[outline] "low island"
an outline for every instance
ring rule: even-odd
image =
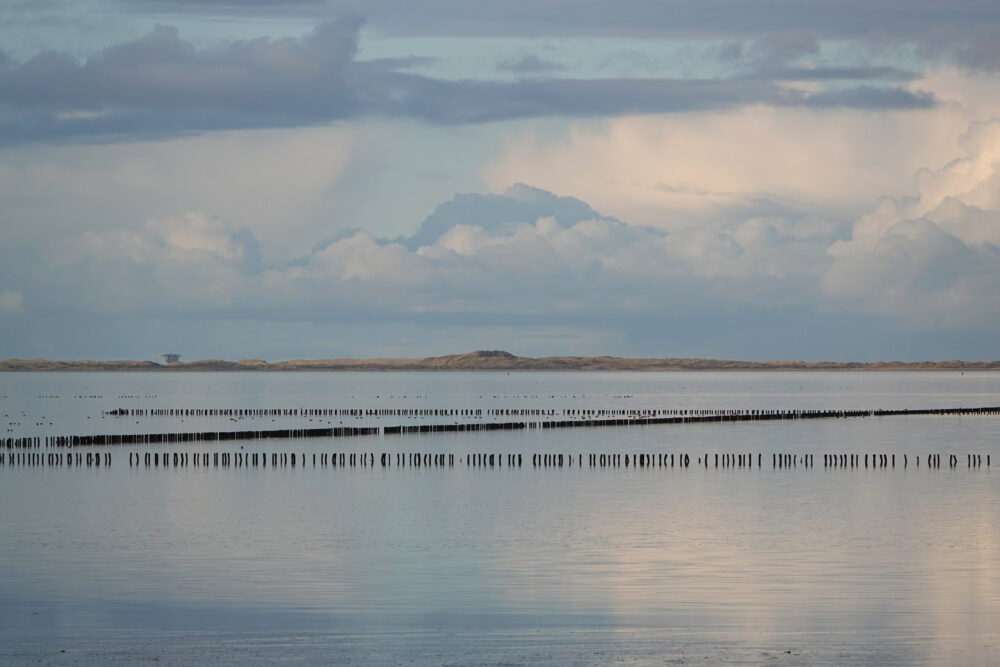
[[[909,362],[895,361],[866,362],[810,361],[748,361],[693,358],[636,358],[605,356],[573,356],[525,357],[498,350],[483,350],[468,353],[420,358],[318,359],[300,359],[272,362],[256,359],[229,361],[215,359],[191,361],[176,360],[166,363],[129,360],[99,361],[83,360],[9,359],[0,360],[0,371],[156,371],[173,372],[196,371],[518,371],[670,371],[719,370],[1000,370],[1000,361],[966,361],[958,360]]]

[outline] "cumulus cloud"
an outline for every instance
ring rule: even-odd
[[[916,173],[917,195],[905,198],[886,199],[871,213],[863,217],[854,225],[851,239],[837,244],[831,251],[836,257],[867,252],[899,222],[910,219],[924,218],[965,243],[990,243],[1000,246],[1000,227],[997,223],[996,213],[1000,212],[1000,121],[974,123],[961,140],[966,155],[951,161],[939,169],[923,168]]]
[[[698,342],[723,329],[825,332],[875,330],[878,322],[906,331],[944,329],[996,333],[998,217],[997,123],[984,123],[1000,106],[994,31],[1000,10],[994,3],[944,1],[768,0],[762,5],[731,0],[477,3],[330,0],[294,2],[130,2],[130,18],[86,40],[48,5],[44,15],[70,32],[48,32],[48,44],[73,44],[73,53],[37,52],[30,37],[8,40],[0,61],[0,192],[9,219],[0,244],[0,308],[19,323],[40,315],[279,321],[383,331],[371,323],[391,322],[416,336],[458,327],[585,338],[658,341],[682,330]],[[591,78],[614,69],[595,56],[578,64],[570,53],[594,36],[658,38],[643,44],[644,74]],[[262,29],[260,21],[225,22],[228,40],[203,26],[187,32],[199,16],[262,13],[295,18],[263,29],[304,31],[295,37],[246,37]],[[486,58],[467,39],[438,45],[433,63],[419,54],[421,39],[393,41],[401,35],[518,37],[492,43]],[[7,15],[10,35],[43,15],[23,2]],[[413,214],[434,210],[411,234]],[[523,41],[545,33],[555,48]],[[113,6],[110,0],[88,0],[88,8]],[[959,151],[954,139],[968,129]]]
[[[79,234],[82,228],[98,231],[133,226],[140,220],[173,216],[180,210],[208,211],[224,220],[238,221],[258,238],[271,257],[284,257],[302,251],[317,237],[316,229],[330,229],[332,215],[349,208],[374,170],[395,155],[394,132],[368,126],[227,132],[157,141],[122,142],[114,144],[9,148],[0,152],[0,195],[9,224],[4,227],[2,245],[17,242],[33,243]]]
[[[410,337],[440,331],[441,340],[460,341],[460,331],[507,332],[500,340],[550,335],[563,347],[588,339],[658,350],[665,340],[686,340],[687,350],[706,352],[691,341],[724,345],[721,349],[760,350],[783,341],[793,344],[788,332],[818,341],[835,334],[857,337],[859,328],[872,333],[883,321],[909,330],[995,331],[1000,324],[1000,250],[996,243],[999,207],[990,186],[998,171],[987,156],[997,147],[994,123],[974,127],[966,136],[966,156],[919,175],[920,195],[889,199],[851,224],[810,214],[736,216],[706,224],[700,221],[669,228],[632,224],[602,214],[581,200],[518,184],[498,194],[465,194],[443,204],[411,236],[388,241],[361,230],[345,231],[293,262],[262,262],[255,236],[233,224],[198,212],[153,219],[133,229],[92,231],[64,243],[31,263],[36,270],[24,272],[13,263],[0,279],[29,281],[33,312],[119,317],[195,318],[207,321],[303,322],[315,327],[338,327],[339,335],[373,339],[385,324],[407,327]],[[740,327],[742,344],[728,348],[720,331]],[[0,298],[7,311],[20,306],[20,292]]]
[[[356,229],[317,245],[310,254],[293,262],[261,266],[257,244],[251,233],[197,213],[148,221],[141,229],[88,233],[56,264],[56,280],[73,278],[88,296],[71,307],[85,311],[112,312],[168,307],[183,312],[242,317],[294,318],[326,322],[344,316],[370,318],[446,317],[452,319],[533,319],[552,327],[617,318],[644,319],[668,307],[686,312],[699,311],[712,301],[739,299],[745,302],[775,303],[774,283],[806,277],[813,283],[832,229],[810,221],[753,218],[713,230],[691,229],[672,234],[662,229],[628,224],[599,214],[582,201],[519,184],[498,195],[459,195],[429,216],[413,236],[390,241]]]
[[[432,214],[422,222],[416,232],[408,237],[401,237],[396,240],[411,250],[433,243],[454,226],[471,224],[488,231],[496,231],[506,224],[516,222],[530,222],[550,216],[561,225],[568,226],[584,220],[597,219],[603,217],[584,202],[572,197],[559,197],[550,192],[521,183],[514,183],[500,195],[472,193],[456,195],[453,199],[438,206]]]
[[[45,301],[52,309],[97,313],[206,312],[233,307],[246,301],[249,284],[262,269],[258,242],[246,229],[234,229],[225,222],[193,211],[176,217],[149,220],[140,229],[117,229],[104,232],[89,231],[53,249],[47,257],[56,291],[46,293]]]
[[[1000,205],[998,187],[1000,121],[973,125],[963,139],[963,156],[917,174],[914,195],[886,199],[853,222],[791,210],[676,222],[671,227],[631,223],[602,214],[583,201],[519,183],[498,194],[464,194],[440,206],[410,236],[383,240],[363,230],[344,231],[293,262],[263,262],[253,233],[199,212],[154,219],[135,229],[89,232],[46,259],[49,288],[37,299],[42,307],[83,312],[166,312],[213,317],[367,323],[395,321],[440,326],[479,326],[486,322],[551,327],[606,327],[614,321],[627,330],[708,317],[709,312],[803,312],[811,316],[874,317],[918,330],[995,329],[1000,323]]]
[[[953,155],[955,139],[968,125],[968,114],[955,108],[922,112],[863,114],[839,110],[820,111],[753,107],[740,110],[613,119],[599,125],[576,125],[562,138],[527,132],[508,141],[505,153],[482,169],[487,184],[498,189],[522,180],[547,190],[580,197],[604,213],[632,223],[677,229],[724,219],[744,219],[755,216],[848,216],[860,214],[886,193],[910,193],[913,189],[912,174],[926,165],[943,163]]]
[[[995,325],[1000,308],[1000,130],[1000,121],[974,124],[961,142],[967,154],[936,170],[922,169],[916,176],[918,193],[915,197],[887,199],[853,225],[851,237],[833,244],[828,250],[834,261],[821,282],[827,295],[856,301],[863,309],[931,328],[989,323]]]
[[[208,218],[195,212],[175,218],[149,220],[145,225],[146,229],[157,235],[163,241],[163,247],[182,255],[206,253],[224,262],[238,267],[245,273],[249,274],[259,272],[261,267],[259,245],[254,237],[245,229],[232,231],[227,224],[217,218]]]

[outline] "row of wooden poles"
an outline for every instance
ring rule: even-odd
[[[178,467],[190,466],[201,467],[268,467],[308,465],[306,453],[282,452],[201,452],[143,453],[129,452],[129,466]],[[572,467],[575,459],[577,467],[588,467],[691,467],[691,455],[678,453],[639,454],[552,454],[536,453],[531,455],[531,465],[535,467]],[[311,462],[312,466],[367,467],[388,467],[455,466],[456,456],[450,453],[381,453],[377,459],[374,453],[364,452],[312,453]],[[111,454],[98,452],[77,453],[69,452],[20,452],[0,454],[0,465],[23,466],[98,466],[111,464]],[[884,468],[896,466],[896,454],[822,454],[824,468]],[[696,464],[706,467],[743,468],[763,467],[763,454],[714,454],[696,456]],[[522,467],[524,454],[469,453],[457,460],[474,467],[508,467]],[[815,454],[772,453],[772,468],[815,467]],[[966,454],[967,467],[974,468],[983,466],[983,454]],[[941,468],[942,454],[930,454],[925,457],[926,467]],[[960,459],[957,454],[949,454],[947,460],[949,469],[958,467]],[[905,453],[901,457],[902,468],[909,466],[909,457]],[[992,457],[986,453],[985,466],[990,467]],[[914,464],[919,467],[921,458],[917,454]]]
[[[690,454],[663,453],[655,454],[552,454],[536,453],[531,455],[531,465],[535,467],[572,467],[575,459],[579,467],[586,465],[590,467],[691,467]],[[129,465],[164,466],[208,466],[267,467],[268,453],[195,453],[177,452],[161,455],[154,453],[129,453]],[[456,454],[432,453],[383,453],[376,460],[383,467],[455,466]],[[823,467],[883,468],[896,466],[896,454],[822,454]],[[312,453],[312,466],[376,466],[375,453],[356,453]],[[696,463],[708,467],[714,462],[715,468],[750,467],[762,468],[763,454],[715,454],[696,457]],[[524,454],[470,453],[457,459],[471,467],[504,467],[522,467]],[[815,467],[815,454],[785,454],[773,453],[772,468]],[[271,452],[270,466],[308,464],[306,454]],[[966,454],[967,466],[971,468],[983,466],[982,454]],[[928,454],[925,459],[927,467],[941,468],[941,454]],[[959,455],[950,454],[947,461],[950,468],[959,467]],[[909,465],[909,456],[904,454],[901,461],[903,468]],[[984,464],[990,467],[991,457],[987,453]],[[919,467],[921,458],[917,454],[914,464]]]
[[[582,418],[619,417],[700,416],[770,414],[777,411],[762,410],[670,409],[638,409],[518,408],[450,408],[120,408],[101,412],[105,416],[234,417],[273,417],[277,416],[306,417],[342,416],[353,417],[393,417],[397,416],[416,417],[455,416],[473,417],[496,416],[564,416]]]
[[[353,417],[374,416],[457,416],[480,417],[484,415],[501,414],[491,410],[463,408],[278,408],[120,408],[101,412],[102,415],[123,417],[132,416],[204,417],[270,417],[281,416],[304,417],[343,416]],[[531,414],[549,414],[550,410],[539,410]]]
[[[489,422],[353,427],[327,427],[315,428],[140,434],[114,434],[9,438],[0,441],[0,446],[11,448],[95,446],[100,445],[166,444],[202,441],[219,441],[364,436],[448,432],[468,432],[506,430],[625,426],[711,422],[732,422],[766,420],[809,419],[907,415],[983,415],[1000,414],[1000,406],[969,408],[902,410],[720,410],[678,411],[686,414],[663,416],[592,418],[583,414],[580,419],[560,420],[503,422]]]
[[[285,429],[239,431],[217,431],[141,434],[114,434],[79,436],[48,436],[41,440],[42,446],[59,448],[85,446],[149,444],[170,444],[207,441],[226,441],[272,439],[287,439],[376,435],[380,433],[380,427],[334,427],[330,428]]]
[[[120,408],[101,412],[107,416],[233,417],[333,417],[337,416],[360,417],[473,417],[510,416],[571,417],[575,419],[654,419],[662,417],[682,417],[728,418],[722,420],[809,418],[856,416],[883,416],[909,414],[1000,414],[1000,407],[931,409],[919,410],[778,410],[750,409],[639,409],[517,408],[444,408]]]
[[[111,452],[88,452],[84,453],[64,452],[41,452],[20,451],[9,453],[0,452],[0,465],[19,466],[92,466],[111,465]]]

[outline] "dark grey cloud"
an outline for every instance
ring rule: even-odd
[[[622,0],[612,3],[601,0],[515,0],[472,2],[465,0],[426,0],[417,4],[407,0],[338,0],[286,2],[282,0],[145,0],[141,2],[119,2],[123,8],[168,12],[206,12],[247,14],[268,10],[294,16],[321,17],[349,14],[362,15],[380,29],[406,34],[453,35],[485,34],[519,36],[581,34],[630,35],[673,35],[683,33],[703,35],[747,35],[804,30],[825,36],[906,35],[947,26],[972,27],[1000,22],[1000,5],[990,0],[806,0],[675,0],[669,3],[658,0]]]
[[[731,39],[721,51],[728,57],[750,53],[756,49],[741,42],[764,40],[755,51],[757,56],[810,47],[809,39],[861,39],[878,45],[895,44],[905,49],[916,44],[923,54],[971,67],[996,69],[1000,64],[996,35],[1000,26],[1000,4],[991,0],[779,0],[678,0],[667,3],[656,0],[626,0],[610,3],[599,0],[508,0],[504,2],[467,2],[463,0],[429,0],[415,4],[406,0],[306,0],[285,3],[280,0],[147,0],[119,5],[129,11],[257,15],[263,12],[319,20],[332,16],[350,14],[365,16],[369,24],[386,33],[429,36],[466,36],[471,35],[528,37],[557,36],[667,37],[686,36]]]
[[[789,81],[825,81],[848,80],[876,80],[909,81],[916,78],[916,74],[898,68],[886,66],[861,66],[857,67],[791,67],[777,68],[758,75],[765,78]]]
[[[891,87],[886,88],[864,85],[851,88],[828,91],[809,96],[805,102],[809,106],[828,108],[829,107],[843,107],[873,109],[892,109],[909,108],[914,109],[929,108],[935,105],[935,101],[932,95],[928,93],[913,92],[901,88]]]
[[[715,55],[723,61],[739,67],[745,72],[744,77],[765,80],[802,81],[870,80],[893,81],[909,81],[917,78],[913,72],[886,65],[830,65],[822,55],[817,34],[799,30],[789,32],[767,34],[748,41],[729,40],[715,50]]]
[[[214,130],[306,126],[353,118],[378,116],[416,119],[438,124],[463,124],[548,116],[587,117],[716,109],[752,104],[909,108],[928,106],[933,100],[901,89],[866,87],[813,96],[783,88],[765,76],[728,79],[632,78],[603,79],[531,78],[510,82],[478,80],[443,80],[406,71],[423,60],[410,58],[358,61],[356,57],[361,21],[349,18],[323,23],[303,38],[241,40],[199,50],[172,28],[160,25],[142,38],[109,47],[83,62],[64,54],[48,51],[19,64],[9,59],[0,62],[0,144],[49,140],[160,136]],[[767,63],[784,62],[812,49],[809,35],[777,36],[765,49]]]
[[[517,74],[536,74],[542,72],[547,72],[560,70],[564,69],[564,66],[556,62],[543,59],[536,54],[529,54],[518,58],[501,60],[497,64],[497,70]]]
[[[746,50],[746,55],[757,62],[764,69],[794,61],[802,57],[815,55],[819,53],[819,44],[815,34],[802,30],[795,30],[787,32],[765,35],[753,42]]]
[[[409,116],[436,123],[453,124],[486,122],[518,118],[564,115],[579,117],[672,112],[722,108],[754,103],[777,104],[797,103],[797,97],[766,81],[732,81],[701,79],[535,79],[513,82],[449,81],[420,76],[387,74],[380,77],[379,85],[367,87],[370,112],[396,116]]]
[[[343,82],[344,70],[351,63],[357,47],[358,19],[343,19],[319,25],[311,34],[302,39],[236,41],[217,48],[198,50],[180,37],[176,28],[161,26],[137,40],[112,46],[82,63],[64,54],[47,51],[17,66],[8,65],[0,71],[0,87],[6,104],[31,111],[98,112],[108,109],[248,108],[265,112],[305,107],[303,114],[320,109],[330,114],[345,114],[350,100]]]
[[[931,32],[917,48],[917,54],[930,59],[952,58],[957,64],[974,69],[993,70],[1000,68],[1000,39],[998,39],[998,26],[995,22],[965,29],[960,29],[953,26],[944,25]]]
[[[142,38],[109,47],[83,62],[61,53],[46,52],[17,65],[8,61],[0,67],[0,143],[80,137],[153,136],[221,129],[297,126],[357,115],[361,106],[357,90],[345,80],[357,49],[360,20],[349,18],[321,24],[302,39],[257,39],[231,42],[215,48],[199,50],[181,38],[175,28],[160,25]],[[405,66],[401,61],[390,65]]]

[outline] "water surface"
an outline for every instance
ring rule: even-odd
[[[990,664],[1000,659],[1000,491],[994,468],[967,468],[966,453],[1000,455],[998,417],[913,416],[838,420],[680,425],[95,448],[113,454],[110,467],[0,467],[0,662],[70,664],[292,661],[383,664],[638,663]],[[1000,405],[999,373],[695,373],[113,373],[0,375],[0,410],[14,435],[242,429],[272,419],[109,418],[100,412],[121,407],[427,407],[735,409],[919,408]],[[713,453],[893,453],[910,457],[907,468],[770,468],[662,468],[404,467],[311,466],[312,455],[334,452],[412,452],[466,454]],[[295,468],[129,467],[128,452],[296,452],[308,462]],[[961,455],[956,469],[915,466],[929,453]],[[349,422],[392,424],[407,420],[363,418]],[[299,418],[277,418],[282,426],[312,425]]]

